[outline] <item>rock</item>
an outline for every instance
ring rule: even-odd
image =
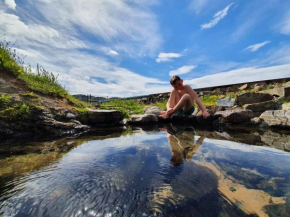
[[[273,133],[275,132],[267,131],[269,132],[265,132],[262,136],[261,134],[261,141],[265,143],[271,147],[285,151],[290,151],[290,136],[288,135],[282,135],[278,133]]]
[[[290,111],[288,110],[271,110],[269,111],[265,111],[265,112],[261,114],[260,118],[262,118],[265,124],[266,124],[269,126],[285,128],[290,128]]]
[[[105,110],[89,109],[88,122],[88,124],[93,125],[97,125],[101,124],[102,125],[112,125],[116,124],[123,119],[123,115],[121,111],[113,110]]]
[[[226,89],[226,91],[227,93],[234,92],[238,91],[238,87],[235,85],[233,86],[231,86]]]
[[[216,94],[221,92],[221,89],[219,88],[214,89],[211,93],[212,94]]]
[[[81,125],[81,124],[78,120],[72,119],[68,121],[76,124]]]
[[[290,102],[288,103],[283,103],[282,106],[282,110],[290,110]]]
[[[127,125],[128,121],[127,119],[124,119],[122,120],[118,123],[122,126],[123,126]]]
[[[228,97],[227,97],[223,99],[218,99],[217,106],[231,107],[235,105],[235,101],[236,102],[234,98]]]
[[[286,83],[284,83],[281,85],[284,87],[290,87],[290,81]]]
[[[152,114],[146,114],[144,115],[132,115],[130,120],[127,122],[130,124],[142,124],[151,123],[158,122],[158,117],[156,115]]]
[[[262,90],[264,88],[261,86],[254,86],[253,90],[255,91],[253,92],[257,92]]]
[[[281,87],[279,88],[275,88],[267,90],[261,91],[258,92],[261,93],[265,93],[273,95],[276,95],[280,97],[289,97],[290,95],[290,87]]]
[[[52,114],[45,110],[38,110],[33,112],[32,118],[28,121],[24,122],[20,121],[11,123],[0,121],[0,139],[13,138],[19,138],[38,137],[42,137],[44,134],[47,138],[50,137],[59,137],[71,135],[77,135],[86,132],[90,129],[89,126],[83,125],[79,123],[71,123],[61,122],[54,119]]]
[[[76,119],[75,115],[71,113],[67,113],[66,115],[66,119],[71,120],[72,119]]]
[[[245,110],[240,108],[236,108],[234,109],[228,110],[216,112],[215,115],[215,117],[219,117],[219,119],[223,122],[235,124],[245,123],[247,122],[255,116],[251,110]]]
[[[243,90],[245,90],[248,86],[248,84],[243,84],[245,85],[240,86],[238,89],[242,91]]]
[[[225,109],[225,107],[221,106],[212,106],[214,107],[210,107],[209,106],[208,111],[210,114],[214,114],[219,111],[224,111]]]
[[[244,93],[237,95],[237,104],[240,106],[247,104],[257,103],[262,102],[268,101],[273,99],[273,96],[271,94],[267,93],[251,93],[247,92],[249,93]]]
[[[178,124],[189,124],[191,122],[191,118],[190,118],[191,116],[179,114],[174,114],[173,116],[172,114],[171,121],[172,122]]]
[[[259,117],[254,117],[256,118],[252,118],[249,122],[249,125],[254,126],[258,126],[262,124],[263,120]]]
[[[146,106],[143,111],[144,114],[153,114],[157,116],[160,115],[160,110],[161,112],[160,108],[159,108],[156,106]]]
[[[141,98],[141,100],[143,103],[147,103],[148,102],[148,98]]]
[[[274,110],[278,108],[279,107],[279,103],[275,101],[271,100],[272,101],[268,101],[257,103],[249,104],[245,104],[244,107],[245,109],[249,109],[253,111],[254,112],[263,112],[267,110]]]

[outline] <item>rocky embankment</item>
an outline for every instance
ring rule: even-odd
[[[233,86],[229,87],[225,90],[218,88],[207,94],[220,96],[215,106],[206,107],[211,115],[208,119],[203,119],[201,115],[201,111],[196,110],[195,114],[190,116],[178,115],[173,115],[171,119],[165,120],[158,118],[160,110],[158,107],[153,106],[149,106],[144,109],[144,115],[133,115],[131,119],[127,122],[130,124],[140,125],[144,124],[155,123],[172,122],[178,124],[189,124],[204,127],[209,127],[220,128],[221,126],[232,125],[237,125],[251,127],[269,127],[290,128],[290,82],[286,82],[280,83],[271,84],[273,88],[269,88],[269,85],[261,83],[251,85],[245,84],[241,86]],[[167,97],[159,95],[154,101],[158,101],[158,98]],[[235,97],[226,97],[226,95],[232,95]]]
[[[12,138],[25,138],[38,137],[43,139],[47,138],[77,135],[86,132],[90,129],[89,125],[93,126],[112,125],[118,125],[123,118],[122,112],[116,111],[96,110],[92,108],[85,108],[81,111],[75,107],[76,105],[68,101],[67,99],[44,94],[32,91],[25,82],[19,79],[12,74],[1,70],[0,75],[0,140]]]
[[[124,115],[121,111],[113,110],[102,110],[91,108],[79,109],[65,98],[50,96],[36,92],[32,92],[25,82],[10,74],[5,72],[0,72],[0,139],[10,138],[39,137],[43,138],[76,135],[86,132],[92,127],[116,126],[129,125],[149,125],[168,122],[180,125],[190,125],[198,127],[223,129],[226,125],[233,125],[261,127],[271,127],[290,128],[290,83],[286,82],[273,85],[273,88],[266,88],[262,85],[251,85],[233,86],[229,87],[225,90],[218,88],[212,91],[208,95],[214,94],[219,96],[217,104],[207,108],[211,116],[206,119],[202,118],[200,111],[196,110],[193,116],[173,115],[171,119],[164,120],[159,118],[160,109],[151,103],[168,99],[168,93],[160,94],[151,100],[145,99],[136,99],[138,103],[149,104],[144,110],[142,114],[132,114],[129,120],[124,119]],[[228,95],[238,91],[238,94],[234,97],[225,97]]]

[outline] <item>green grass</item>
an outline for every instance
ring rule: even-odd
[[[217,99],[220,97],[217,95],[207,95],[200,97],[200,99],[202,102],[204,106],[215,106],[217,103]]]
[[[168,100],[169,99],[166,99],[160,102],[156,102],[156,106],[160,108],[161,108],[161,109],[166,111],[167,109],[166,105]]]
[[[78,111],[79,115],[78,116],[78,120],[83,124],[88,124],[88,122],[89,114],[90,114],[88,109],[86,108],[82,108],[74,107],[74,109]]]
[[[23,59],[17,53],[15,49],[11,48],[9,42],[0,42],[0,69],[12,74],[25,82],[29,88],[33,91],[44,94],[57,97],[61,97],[66,99],[72,104],[78,107],[92,107],[92,105],[84,102],[75,98],[69,94],[67,90],[58,82],[57,77],[53,73],[46,70],[41,66],[37,65],[36,72],[32,72],[31,66],[25,68]]]
[[[279,99],[278,102],[283,104],[286,103],[290,103],[290,99],[284,99],[286,98],[282,99]]]
[[[5,108],[5,109],[0,111],[0,119],[6,120],[8,121],[12,121],[25,120],[29,119],[31,114],[31,110],[30,106],[24,103],[22,104],[17,104],[10,107]]]
[[[10,101],[10,97],[12,97],[8,94],[3,94],[1,95],[0,96],[0,109],[2,109],[6,107]]]
[[[136,101],[132,100],[113,100],[111,101],[102,103],[100,108],[103,109],[112,109],[122,111],[123,114],[125,118],[129,118],[130,116],[130,111],[134,113],[135,114],[142,114],[144,109],[146,105],[137,103]]]

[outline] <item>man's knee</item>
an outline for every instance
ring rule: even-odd
[[[186,93],[181,97],[185,100],[187,100],[191,99],[190,95],[187,93]]]

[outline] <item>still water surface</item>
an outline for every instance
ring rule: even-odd
[[[178,130],[170,128],[163,128],[159,130],[146,132],[142,130],[109,133],[95,136],[92,134],[74,139],[65,139],[47,142],[14,142],[7,151],[5,144],[0,145],[0,151],[5,152],[0,159],[0,216],[98,216],[102,217],[121,216],[135,217],[144,216],[289,216],[290,210],[290,152],[270,147],[260,139],[258,143],[253,140],[249,140],[254,144],[245,144],[225,133],[188,131],[184,129]],[[287,147],[288,136],[285,144],[279,144]],[[239,134],[243,140],[246,134]]]

